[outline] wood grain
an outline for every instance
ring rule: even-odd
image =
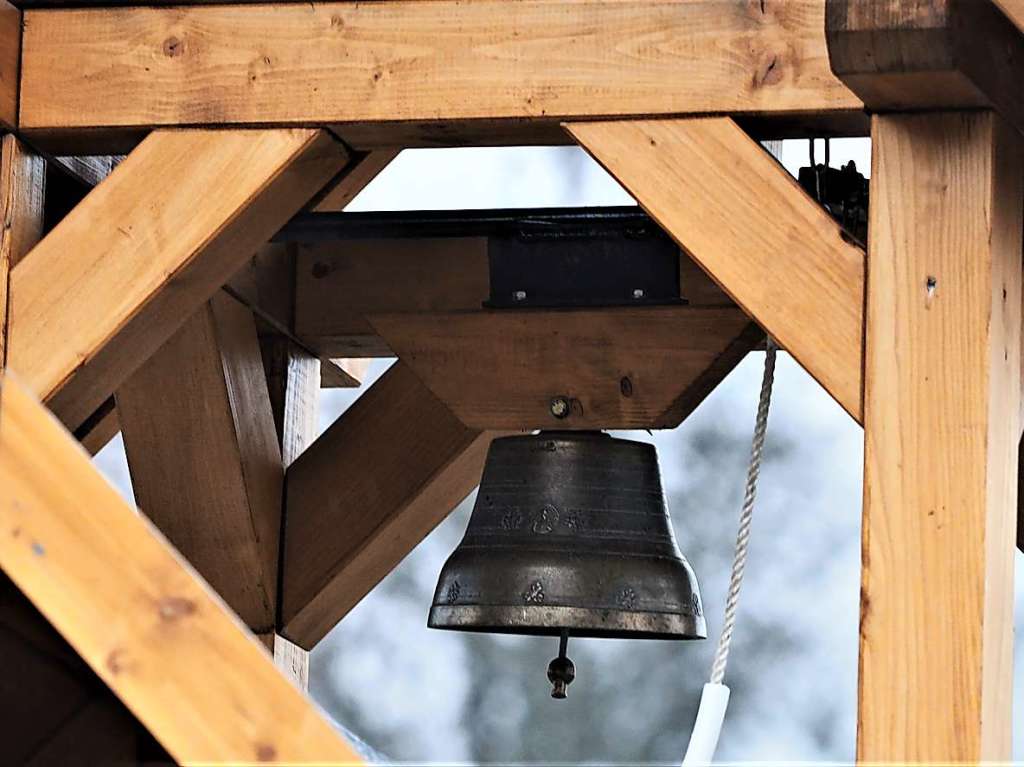
[[[284,471],[256,329],[251,311],[220,291],[117,390],[117,408],[136,501],[145,514],[254,632],[272,631],[275,624]]]
[[[12,270],[38,242],[42,234],[46,167],[44,159],[25,147],[14,135],[6,134],[0,140],[0,242],[0,372],[6,367],[8,357],[9,311],[9,284]]]
[[[1024,175],[1020,138],[991,113],[950,113],[914,116],[877,116],[873,122],[873,159],[865,369],[865,464],[858,759],[867,762],[947,762],[1004,761],[1010,759],[1013,638],[1013,573],[1017,448],[1020,432],[1022,198]]]
[[[309,652],[288,640],[279,634],[270,632],[262,634],[258,634],[258,638],[272,655],[275,665],[297,688],[303,691],[308,691],[309,681]]]
[[[16,131],[18,126],[18,108],[22,28],[22,12],[6,0],[0,0],[0,129]]]
[[[0,526],[0,566],[180,764],[262,761],[354,763],[360,761],[309,700],[279,673],[262,647],[146,519],[128,505],[90,463],[89,458],[30,392],[8,375],[0,381]]]
[[[336,356],[346,355],[354,357],[391,356],[394,352],[372,326],[367,316],[391,313],[429,313],[479,311],[490,293],[488,255],[492,240],[482,237],[420,237],[288,243],[295,251],[294,304],[294,332],[305,344]],[[692,306],[736,306],[685,253],[679,253],[680,293]],[[276,280],[268,288],[264,303],[269,306],[292,305],[285,294],[286,280]],[[284,243],[275,243],[273,247],[285,247]]]
[[[266,374],[285,468],[290,466],[316,438],[318,430],[319,395],[322,378],[320,360],[306,353],[287,338],[271,336],[261,339]],[[302,690],[307,690],[309,682],[309,652],[283,636],[276,631],[267,633],[262,638],[272,653],[277,667]],[[275,627],[284,624],[279,612],[275,621]],[[286,498],[282,495],[282,507]]]
[[[434,138],[457,142],[462,125],[484,124],[511,137],[539,122],[554,127],[559,120],[638,115],[721,112],[786,116],[858,111],[863,107],[830,71],[824,34],[824,4],[819,0],[773,0],[765,3],[661,0],[477,0],[473,2],[398,0],[368,3],[352,1],[305,4],[28,10],[25,16],[21,127],[38,138],[67,129],[134,129],[159,126],[218,125],[329,124],[349,141],[346,130],[368,125],[382,144],[393,127],[403,136],[392,147],[408,143],[408,125],[434,126]]]
[[[0,573],[0,711],[4,724],[4,763],[24,767],[54,767],[58,765],[115,765],[121,767],[161,767],[172,764],[171,759],[109,689],[7,577]]]
[[[920,109],[990,107],[997,109],[1020,130],[1024,130],[1024,92],[1020,87],[1020,75],[1024,67],[1024,35],[1019,27],[1006,17],[992,0],[826,0],[826,32],[832,70],[874,111],[912,111]],[[1009,0],[1006,7],[1020,7],[1020,0]]]
[[[689,388],[741,337],[748,339],[746,348],[734,359],[733,365],[752,348],[760,334],[747,332],[750,321],[740,308],[700,308],[683,306],[584,310],[551,310],[485,311],[432,314],[396,314],[371,316],[369,321],[416,376],[467,426],[482,430],[673,428],[700,403],[710,390],[705,384],[697,397]],[[551,414],[551,401],[560,396],[571,402],[571,413],[560,419]]]
[[[642,206],[738,304],[770,334],[859,422],[861,415],[861,370],[865,257],[863,251],[845,240],[838,224],[802,190],[777,162],[728,118],[570,124],[567,128],[580,144],[622,184]]]
[[[368,240],[300,244],[297,248],[295,287],[295,334],[322,352],[335,356],[391,356],[394,352],[367,319],[367,315],[380,313],[478,310],[489,295],[488,258],[488,239],[483,237]]]
[[[9,364],[69,427],[76,428],[146,359],[184,323],[246,259],[345,165],[345,153],[327,133],[313,130],[252,130],[218,131],[155,131],[69,214],[11,271]]]
[[[311,648],[433,529],[479,483],[485,452],[494,434],[467,428],[421,383],[406,365],[398,361],[379,379],[288,469],[282,592],[283,635],[302,647]]]

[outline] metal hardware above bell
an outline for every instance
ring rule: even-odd
[[[568,637],[705,639],[706,629],[696,577],[675,543],[654,448],[649,444],[614,438],[600,432],[542,432],[536,435],[499,438],[491,444],[478,494],[465,537],[443,567],[429,617],[429,627],[466,631],[561,636],[561,653],[548,670],[557,698],[576,674],[564,651]]]

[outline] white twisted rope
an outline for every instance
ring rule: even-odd
[[[774,379],[777,346],[769,336],[766,345],[766,357],[752,443],[751,454],[738,530],[736,546],[724,616],[723,627],[712,666],[710,681],[714,684],[722,684],[727,663],[736,617],[739,593],[746,565],[753,509],[766,432],[767,421]]]

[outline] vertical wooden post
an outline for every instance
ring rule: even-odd
[[[258,322],[260,348],[272,413],[283,464],[286,469],[317,436],[319,394],[321,383],[321,361],[300,348],[295,343],[266,324]],[[278,244],[267,244],[255,256],[246,277],[251,283],[248,287],[254,299],[282,322],[291,327],[294,319],[295,248]],[[303,690],[308,689],[309,652],[275,631],[259,634],[261,640],[273,655],[276,665]],[[355,172],[346,177],[358,182],[356,192],[378,172],[362,174],[357,164]],[[278,603],[275,626],[279,630],[283,623]],[[285,499],[282,493],[282,536],[284,531]],[[344,182],[335,188],[339,193],[350,186]],[[283,539],[279,556],[283,556]]]
[[[284,466],[288,467],[316,437],[320,380],[320,361],[304,352],[288,339],[272,335],[261,340],[270,396],[279,435]],[[308,690],[309,652],[277,633],[260,636],[271,651],[279,668],[303,690]]]
[[[1018,138],[993,113],[882,115],[873,119],[873,164],[867,294],[865,376],[865,471],[858,747],[858,759],[865,762],[974,762],[1010,758],[1013,618],[1013,571],[1017,449],[1020,427],[1022,201],[1024,174]]]
[[[45,178],[45,161],[25,148],[14,135],[8,134],[0,137],[0,371],[6,367],[7,351],[9,292],[10,272],[41,238],[43,225]],[[0,5],[0,14],[8,12]]]

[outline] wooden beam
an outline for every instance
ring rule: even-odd
[[[488,239],[484,237],[370,240],[299,244],[297,248],[295,280],[295,333],[303,341],[333,357],[347,356],[360,357],[389,356],[395,353],[368,320],[367,315],[392,312],[414,313],[479,310],[489,294],[488,261]]]
[[[372,360],[365,358],[335,358],[330,360],[333,366],[342,372],[348,380],[346,381],[337,376],[332,375],[330,378],[322,373],[321,380],[321,388],[358,388],[367,375]]]
[[[11,133],[0,138],[0,213],[2,224],[0,228],[0,371],[6,368],[8,357],[9,325],[9,285],[12,270],[36,244],[42,235],[46,165],[43,159],[28,149]]]
[[[478,484],[485,454],[493,434],[467,428],[430,392],[402,362],[397,362],[369,389],[288,469],[282,592],[283,635],[304,648],[311,648],[436,526]]]
[[[1021,32],[1024,32],[1024,0],[995,0],[995,3],[1002,11],[1015,25]]]
[[[120,432],[121,428],[114,397],[110,397],[88,418],[75,430],[74,435],[90,455],[95,456]]]
[[[705,381],[693,391],[690,387],[726,354],[732,364],[717,366],[723,378],[763,336],[738,307],[708,308],[680,306],[581,310],[529,310],[424,314],[373,315],[369,321],[416,375],[464,424],[475,429],[526,430],[541,428],[586,429],[673,428],[700,403],[712,387]],[[570,406],[566,414],[553,415],[552,401],[562,397]]]
[[[109,176],[118,163],[123,160],[123,156],[115,155],[97,155],[93,156],[67,156],[52,158],[52,161],[69,175],[89,188],[94,187]]]
[[[312,130],[155,131],[69,214],[11,273],[9,363],[69,427],[76,428],[216,291],[244,261],[343,167],[346,154],[326,132]]]
[[[275,625],[284,472],[255,324],[250,310],[220,291],[117,390],[117,407],[136,501],[147,516],[255,633],[272,631]]]
[[[483,236],[466,237],[419,237],[287,243],[295,249],[294,302],[294,335],[309,347],[336,357],[382,357],[396,354],[373,326],[368,317],[387,313],[420,314],[479,312],[490,294],[488,256],[491,240]],[[679,254],[680,294],[694,307],[733,307],[733,303],[686,254]],[[286,281],[274,281],[261,299],[266,306],[292,305],[285,294]]]
[[[879,116],[873,120],[873,157],[865,371],[865,465],[858,759],[864,762],[995,762],[1010,760],[1013,641],[1013,533],[1020,420],[1022,201],[1024,197],[1024,168],[1019,137],[991,113],[951,113],[914,116]]]
[[[399,153],[399,149],[384,149],[369,152],[356,160],[354,168],[326,192],[314,205],[313,210],[317,212],[341,212],[355,198],[357,194],[384,170]]]
[[[513,142],[541,126],[555,134],[559,120],[690,113],[732,113],[784,118],[858,115],[863,106],[830,71],[825,41],[823,0],[766,3],[593,0],[536,0],[511,6],[504,0],[350,2],[314,4],[110,8],[25,11],[21,128],[39,140],[89,127],[92,132],[134,133],[151,126],[329,124],[351,145],[405,146],[418,136],[427,142],[458,143],[466,131],[478,142],[492,134]]]
[[[319,391],[321,384],[321,361],[305,352],[288,339],[278,336],[268,336],[261,339],[265,369],[284,466],[289,467],[316,438],[318,430]],[[278,633],[278,628],[284,622],[279,612],[276,617],[275,631],[264,634],[261,638],[273,654],[276,665],[303,690],[309,689],[309,652]]]
[[[1024,66],[1024,33],[990,0],[930,0],[926,2],[907,2],[903,0],[827,0],[826,31],[832,70],[858,95],[869,109],[880,111],[983,107],[995,108],[1020,130],[1024,130],[1024,93],[1019,85]],[[1019,0],[1010,0],[1007,6],[1019,10]]]
[[[742,308],[782,345],[859,422],[861,415],[864,252],[846,240],[838,224],[798,186],[779,164],[729,118],[698,119],[571,124],[567,128],[582,146],[624,185],[640,204]]]
[[[257,318],[257,325],[261,338],[284,339],[307,354],[320,360],[319,370],[324,388],[358,388],[360,380],[324,351],[324,345],[317,339],[300,339],[294,331],[296,308],[296,248],[295,244],[273,242],[265,245],[234,275],[223,290],[251,309]],[[352,165],[351,173],[357,178],[347,187],[351,191],[356,183],[367,182],[368,175],[360,170],[362,162]]]
[[[256,761],[353,763],[359,761],[314,705],[279,673],[264,650],[144,517],[127,505],[90,463],[87,455],[21,384],[9,375],[0,380],[0,522],[7,534],[0,536],[0,566],[179,763]]]
[[[12,131],[18,130],[18,106],[22,34],[22,12],[6,0],[0,0],[0,128]]]
[[[77,764],[106,765],[111,764],[153,767],[172,763],[167,755],[116,697],[8,578],[0,572],[0,715],[4,722],[4,762],[29,767]]]

